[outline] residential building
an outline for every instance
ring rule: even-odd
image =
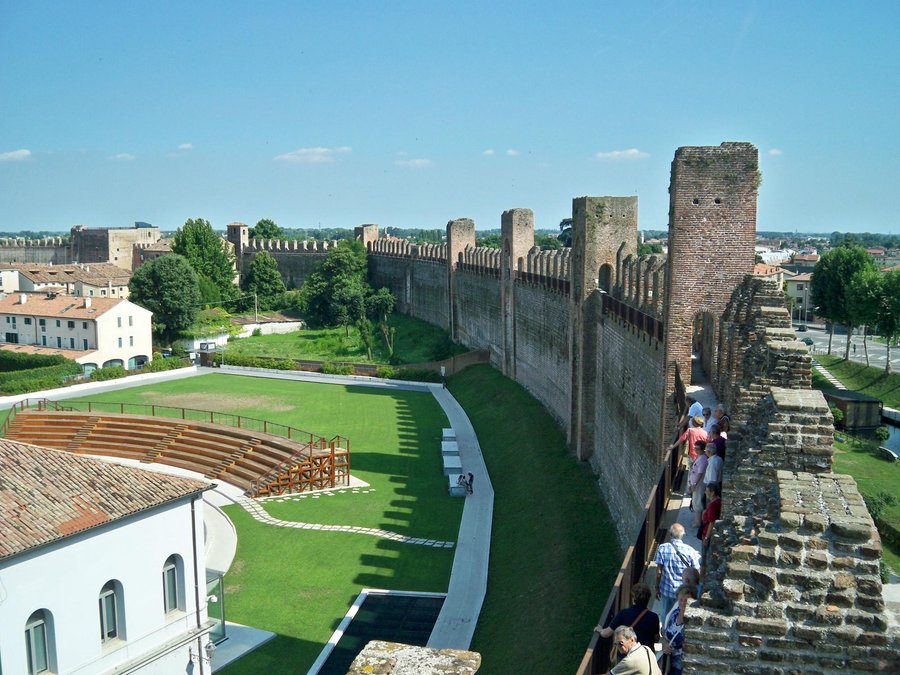
[[[784,288],[785,279],[794,276],[793,273],[778,266],[764,263],[755,263],[753,274],[756,276],[776,281],[780,287]]]
[[[164,675],[189,672],[197,675],[211,673],[208,603],[216,600],[207,596],[202,493],[212,486],[200,481],[151,472],[85,456],[0,439],[0,672],[15,675],[58,673],[70,675],[98,675],[102,673]]]
[[[99,367],[120,365],[133,370],[152,359],[151,312],[127,300],[112,298],[73,297],[51,293],[44,295],[19,293],[0,298],[0,348],[48,354],[61,354],[83,365],[87,373]]]
[[[793,298],[794,304],[791,310],[792,320],[806,322],[814,320],[814,308],[811,303],[811,283],[812,273],[801,273],[785,279],[785,288],[786,294]]]
[[[45,264],[9,263],[2,266],[2,270],[16,270],[18,275],[15,291],[38,292],[61,289],[65,294],[104,297],[114,297],[127,298],[129,293],[128,286],[132,273],[110,263],[70,264],[59,265]]]

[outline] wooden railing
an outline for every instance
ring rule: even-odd
[[[673,486],[680,484],[683,474],[681,445],[674,450],[666,453],[657,483],[650,491],[645,507],[643,520],[633,544],[627,549],[621,566],[599,620],[599,625],[606,626],[618,612],[631,604],[631,591],[633,586],[642,580],[655,554],[656,549],[667,533],[662,524]],[[610,666],[610,655],[613,637],[602,638],[596,630],[575,675],[594,675],[607,672]]]
[[[212,411],[158,405],[91,401],[69,401],[61,402],[44,399],[25,399],[14,406],[0,430],[5,431],[14,416],[16,409],[35,408],[39,410],[67,410],[71,411],[144,415],[218,424],[251,431],[258,431],[278,436],[317,448],[327,448],[329,443],[325,437],[279,423],[260,419]]]

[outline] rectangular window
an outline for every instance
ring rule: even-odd
[[[88,348],[88,341],[85,337],[85,339],[83,339],[83,350],[87,350]]]
[[[47,643],[46,625],[42,618],[26,625],[25,635],[26,639],[28,674],[33,675],[49,671],[49,664]]]
[[[118,346],[120,349],[123,345],[123,341],[121,337],[120,337],[117,339],[118,343]]]
[[[62,338],[59,336],[56,337],[57,348],[62,348]]]
[[[101,291],[101,296],[106,296],[106,291],[107,290],[103,289]]]
[[[804,290],[804,286],[802,283],[798,283],[797,286],[797,290],[800,291]]]
[[[75,339],[74,337],[70,337],[69,339],[70,345],[70,349],[74,349],[75,347]]]
[[[117,327],[121,328],[122,326],[122,319],[123,318],[119,317],[117,319]]]
[[[92,288],[90,291],[89,289],[89,295],[92,296],[94,295],[94,292]]]
[[[163,573],[164,593],[164,611],[167,613],[174,611],[178,608],[177,601],[178,592],[177,585],[177,572],[175,564],[169,564],[164,567]]]
[[[46,320],[42,318],[43,319],[39,319],[39,325],[43,327],[46,326]]]
[[[32,319],[29,317],[25,317],[24,320],[24,324],[27,325],[32,325]]]
[[[128,323],[129,327],[133,326],[133,318],[130,314],[128,317]]]
[[[86,330],[88,327],[88,325],[86,321],[85,321],[83,322],[82,323],[82,329]]]
[[[106,641],[117,637],[117,613],[115,593],[113,589],[102,593],[99,599],[99,605],[101,629],[101,640]]]
[[[57,319],[55,323],[57,328],[61,327],[61,320]]]
[[[132,347],[134,346],[133,336],[129,336],[129,346]]]
[[[42,335],[41,338],[41,345],[46,347],[47,345],[47,337],[46,335]]]
[[[67,326],[70,330],[75,328],[75,321],[68,321],[67,324]]]

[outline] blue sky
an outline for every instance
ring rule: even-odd
[[[498,227],[503,209],[532,207],[538,227],[556,227],[578,195],[639,195],[641,229],[666,228],[670,163],[677,147],[749,140],[759,148],[764,181],[760,192],[758,230],[900,232],[894,192],[900,184],[900,2],[465,2],[133,2],[0,0],[0,230],[126,226],[140,219],[173,230],[190,217],[206,217],[217,227],[269,217],[285,227],[349,227],[368,222],[405,227],[443,227],[451,218],[472,217],[480,229]]]

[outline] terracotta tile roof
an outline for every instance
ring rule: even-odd
[[[67,536],[165,504],[179,498],[209,489],[210,485],[201,481],[157,473],[56,450],[0,439],[0,560],[63,538]]]
[[[779,274],[784,274],[785,270],[778,266],[764,263],[755,263],[753,274],[756,276],[771,276]]]
[[[796,275],[789,280],[792,282],[796,282],[800,283],[805,282],[810,282],[812,277],[812,273],[801,273]]]
[[[48,297],[42,294],[26,294],[26,301],[23,305],[20,299],[20,293],[13,293],[4,298],[0,299],[0,314],[7,314],[72,319],[95,319],[125,300],[120,298],[108,298],[64,296]],[[86,298],[90,300],[90,307],[84,307]]]
[[[79,281],[105,285],[111,280],[118,285],[126,285],[130,277],[130,272],[110,263],[70,264],[55,265],[34,263],[12,263],[3,265],[4,269],[16,269],[25,277],[35,283],[43,284],[48,283],[57,283],[64,284]]]

